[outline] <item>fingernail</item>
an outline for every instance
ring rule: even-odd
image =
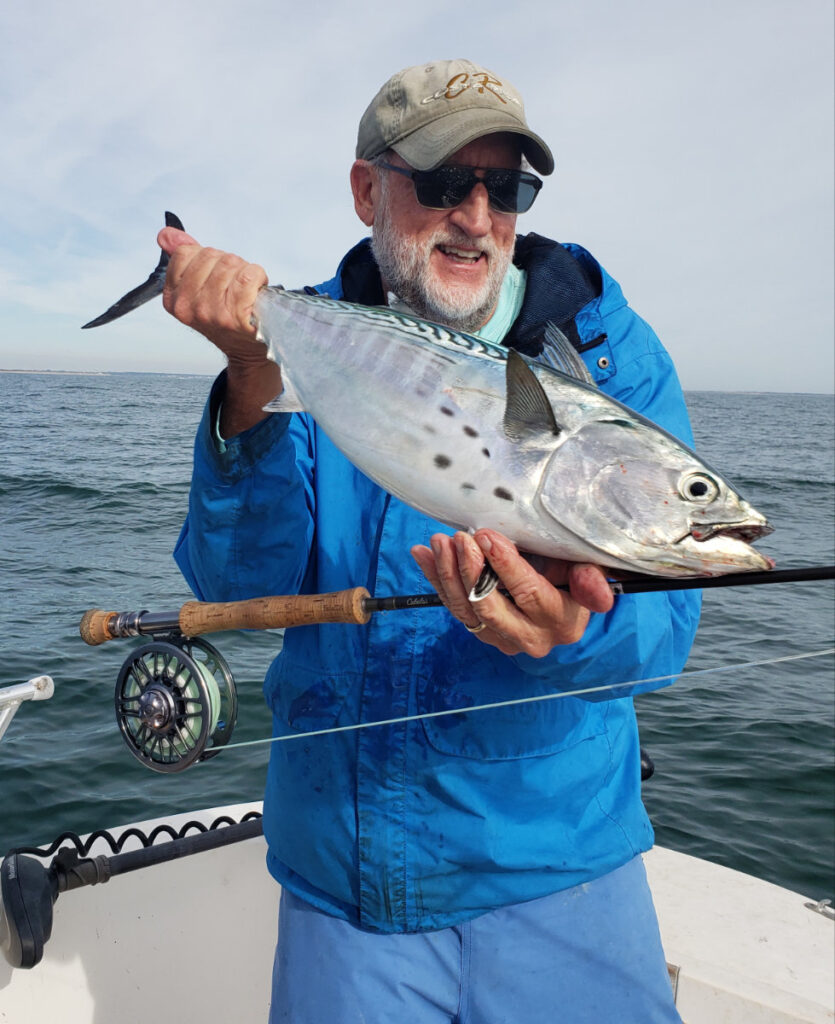
[[[493,546],[492,540],[485,534],[477,534],[475,537],[476,542],[481,550],[485,555],[489,555],[491,553]]]

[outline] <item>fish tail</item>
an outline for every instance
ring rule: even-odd
[[[170,255],[162,251],[159,261],[147,280],[121,297],[102,314],[89,322],[82,325],[82,329],[94,328],[113,321],[144,304],[162,293]],[[173,227],[179,230],[184,230],[183,224],[175,214],[169,211],[165,211],[165,223],[167,227]]]

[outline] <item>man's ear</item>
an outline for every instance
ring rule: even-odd
[[[370,163],[364,160],[356,160],[352,166],[350,174],[350,179],[356,213],[360,219],[367,227],[371,227],[374,221],[375,207],[375,201],[378,183],[376,172]]]

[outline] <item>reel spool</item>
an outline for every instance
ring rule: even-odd
[[[170,637],[165,640],[155,640],[136,649],[123,664],[118,675],[115,692],[116,719],[124,740],[133,756],[150,769],[164,773],[180,772],[196,762],[209,758],[228,742],[236,722],[237,698],[234,680],[225,660],[211,644],[199,638]]]

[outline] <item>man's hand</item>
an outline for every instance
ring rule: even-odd
[[[163,294],[164,308],[182,322],[200,332],[222,351],[228,360],[227,389],[222,408],[221,431],[224,437],[230,437],[250,427],[266,417],[262,407],[278,395],[282,388],[279,367],[267,359],[265,345],[255,341],[256,330],[251,321],[256,296],[260,288],[267,284],[267,276],[262,267],[247,262],[235,255],[200,246],[190,235],[168,226],[158,233],[158,243],[170,256]]]
[[[414,546],[412,555],[451,613],[472,631],[477,630],[478,638],[509,655],[524,653],[543,658],[556,646],[577,642],[584,633],[591,612],[606,612],[612,608],[614,597],[602,571],[598,566],[546,559],[541,575],[519,553],[513,543],[497,531],[482,529],[473,536],[459,531],[454,536],[435,534],[431,540],[431,548]],[[479,602],[471,603],[467,596],[480,573],[486,557],[513,601],[497,590]],[[570,592],[557,590],[556,585],[568,584]]]

